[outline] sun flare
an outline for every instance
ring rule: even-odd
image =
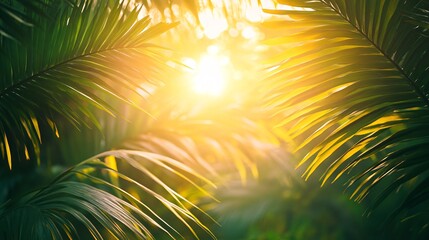
[[[215,96],[221,95],[225,88],[227,83],[227,72],[226,70],[230,59],[226,56],[219,54],[216,47],[211,47],[207,54],[202,56],[200,60],[196,64],[194,73],[192,81],[193,89],[196,93],[201,94]]]

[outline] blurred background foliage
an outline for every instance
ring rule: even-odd
[[[115,1],[76,0],[52,1],[1,0],[0,4],[1,82],[1,185],[0,236],[6,239],[25,239],[30,232],[35,239],[87,238],[106,239],[197,239],[249,239],[424,239],[428,238],[426,196],[427,192],[425,160],[426,129],[424,96],[428,70],[428,5],[423,1],[289,1]],[[208,79],[227,80],[221,85],[198,86],[199,74]],[[359,159],[342,168],[334,163],[344,156]],[[329,177],[344,176],[322,186],[318,178],[309,175],[319,176],[323,182]],[[390,165],[384,156],[402,156]],[[413,46],[403,50],[410,41],[407,35],[414,36]],[[360,182],[369,186],[360,196]],[[423,164],[415,171],[413,162],[421,160]],[[403,162],[411,164],[411,170],[404,170]]]

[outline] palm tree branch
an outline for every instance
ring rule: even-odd
[[[286,36],[267,40],[268,44],[286,44],[285,51],[272,59],[278,63],[269,71],[270,75],[267,79],[275,93],[267,96],[267,105],[273,109],[273,115],[280,119],[278,126],[290,128],[291,135],[298,144],[297,154],[304,153],[301,165],[308,163],[305,174],[307,178],[321,168],[327,169],[322,175],[323,183],[330,179],[337,181],[342,174],[355,174],[349,184],[358,184],[352,195],[359,200],[366,196],[378,183],[404,175],[401,181],[392,181],[387,189],[391,192],[405,183],[404,179],[410,180],[418,176],[426,179],[425,171],[415,172],[417,160],[423,156],[426,151],[420,147],[429,142],[426,136],[428,107],[427,68],[428,53],[425,20],[419,14],[424,11],[425,6],[418,7],[416,1],[396,2],[359,0],[353,1],[334,0],[308,1],[293,1],[283,0],[282,3],[311,8],[308,10],[270,10],[265,12],[290,16],[282,22],[287,26],[280,26],[280,20],[268,27],[291,27]],[[420,149],[418,153],[412,154],[412,149]]]
[[[321,2],[326,5],[325,6],[329,7],[340,16],[343,17],[341,18],[350,24],[350,25],[354,27],[356,31],[360,33],[367,41],[371,43],[373,47],[377,49],[385,58],[389,60],[389,61],[400,73],[403,78],[405,78],[412,87],[422,101],[425,102],[425,106],[429,107],[429,95],[428,95],[421,89],[421,85],[416,84],[416,82],[412,79],[410,75],[406,73],[402,67],[389,55],[377,44],[374,41],[374,40],[369,37],[369,35],[364,33],[362,29],[352,22],[343,14],[336,8],[331,5],[328,4],[326,0],[321,0]]]
[[[4,106],[2,123],[2,156],[8,159],[9,168],[11,168],[11,159],[20,160],[25,155],[32,159],[38,155],[41,140],[34,139],[37,128],[33,125],[24,123],[27,116],[37,116],[31,119],[38,121],[40,125],[51,125],[52,130],[57,129],[51,122],[55,122],[59,115],[76,127],[82,124],[100,126],[93,114],[79,103],[92,105],[113,115],[116,111],[104,100],[108,95],[132,105],[131,98],[135,98],[143,78],[156,82],[154,67],[165,67],[165,59],[161,59],[162,53],[149,50],[157,46],[146,41],[177,25],[176,23],[168,24],[160,23],[150,27],[150,18],[138,19],[140,8],[126,9],[125,2],[112,4],[110,11],[106,7],[106,2],[83,1],[78,4],[59,10],[54,21],[41,20],[37,29],[33,29],[31,38],[22,46],[11,40],[5,40],[1,42],[4,53],[0,55],[5,61],[2,70],[0,97]],[[16,133],[11,133],[6,129],[17,129]],[[108,26],[108,22],[114,22],[114,26]],[[12,104],[16,107],[12,110],[8,104]],[[146,60],[144,68],[140,65]],[[54,31],[47,35],[45,31]],[[93,12],[92,8],[101,9]],[[117,64],[124,64],[122,68]],[[139,106],[133,105],[142,110]],[[18,147],[10,150],[14,146]]]
[[[132,236],[140,238],[153,238],[152,231],[157,228],[166,233],[169,238],[183,237],[182,233],[160,215],[164,210],[155,204],[160,204],[181,222],[197,238],[199,237],[194,228],[188,221],[192,221],[209,234],[211,238],[216,239],[208,228],[182,203],[183,197],[171,188],[165,189],[166,183],[156,176],[159,172],[155,173],[152,164],[150,172],[145,165],[149,163],[141,160],[146,159],[160,168],[174,174],[180,174],[179,178],[189,181],[193,178],[208,181],[199,177],[193,170],[172,159],[156,154],[138,151],[116,150],[100,154],[82,162],[64,172],[42,189],[25,195],[17,201],[9,201],[0,207],[0,222],[6,225],[31,219],[28,224],[11,226],[7,229],[2,227],[2,236],[12,237],[17,234],[21,234],[26,229],[31,232],[39,224],[50,222],[49,226],[32,233],[37,236],[52,235],[59,239],[65,234],[69,236],[91,236],[96,239],[102,239],[106,236],[104,231],[117,238],[128,238]],[[155,181],[156,185],[151,186],[144,180],[133,179],[124,173],[127,165]],[[108,156],[114,156],[124,164],[124,170],[117,170],[110,168],[102,159]],[[140,190],[139,194],[145,201],[140,200],[126,189],[132,185]],[[122,181],[116,185],[109,181],[109,177],[114,177]],[[175,201],[170,201],[169,196],[173,196]],[[150,201],[150,198],[156,199],[156,202]],[[138,161],[133,158],[143,158]],[[192,203],[190,207],[196,207]],[[157,186],[161,186],[161,191]]]
[[[131,50],[138,50],[145,49],[148,47],[154,47],[156,45],[148,44],[137,47],[121,47],[105,49],[102,49],[98,51],[87,53],[65,60],[40,71],[35,73],[32,75],[25,78],[17,81],[5,88],[0,91],[0,98],[6,97],[8,95],[15,92],[21,88],[27,83],[31,82],[46,74],[49,74],[50,71],[54,71],[58,68],[71,63],[76,60],[83,59],[86,57],[99,55],[103,53],[108,53],[112,51]],[[127,100],[117,95],[115,96],[127,102]],[[111,95],[116,94],[112,92],[109,92]]]

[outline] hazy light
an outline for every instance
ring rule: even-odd
[[[203,27],[204,34],[205,34],[207,38],[212,39],[219,37],[222,33],[228,29],[228,25],[227,21],[224,17],[219,14],[216,13],[209,10],[205,10],[201,12],[200,11],[199,15],[202,27]]]
[[[246,26],[242,31],[241,35],[245,38],[248,39],[257,39],[258,35],[258,34],[254,28],[250,26]]]
[[[296,7],[285,5],[279,4],[276,8],[276,9],[281,10],[288,10],[305,11],[315,11],[314,9],[310,8],[300,7]]]
[[[182,62],[188,67],[190,68],[187,70],[191,71],[196,69],[197,68],[197,64],[195,60],[191,58],[184,58],[183,57]]]
[[[261,7],[257,5],[252,5],[247,8],[245,13],[246,19],[252,22],[259,22],[263,20],[263,13]]]
[[[208,95],[217,96],[221,95],[226,85],[226,80],[227,74],[225,70],[229,62],[229,58],[225,56],[218,54],[218,48],[214,46],[210,46],[208,50],[208,54],[204,55],[196,65],[195,74],[193,80],[193,87],[194,91],[200,94],[204,94]]]

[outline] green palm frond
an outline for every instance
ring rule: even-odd
[[[49,5],[53,4],[54,1],[38,0],[16,0],[10,1],[2,0],[0,3],[0,36],[18,41],[22,43],[29,37],[28,32],[31,31],[31,28],[38,24],[38,19],[43,18],[49,19]],[[70,4],[74,4],[74,1],[70,0],[55,1],[55,5]]]
[[[388,187],[378,196],[382,199],[409,181],[423,182],[411,185],[419,194],[410,193],[410,198],[416,198],[414,203],[420,203],[428,198],[420,195],[426,194],[429,164],[427,160],[429,140],[428,124],[429,110],[429,43],[426,13],[429,11],[429,5],[424,1],[386,1],[352,0],[292,1],[284,0],[280,3],[301,7],[293,10],[266,10],[266,12],[288,16],[282,20],[277,20],[265,23],[266,27],[281,29],[283,34],[267,40],[268,44],[278,45],[283,44],[285,50],[271,60],[279,63],[271,69],[270,75],[267,79],[267,106],[273,107],[279,126],[287,127],[298,146],[297,152],[304,155],[301,165],[308,166],[305,174],[307,178],[317,169],[323,166],[326,170],[322,177],[324,182],[337,179],[344,174],[353,174],[349,184],[357,183],[353,196],[360,200],[368,194],[370,190],[384,180],[388,181]]]
[[[30,14],[26,14],[25,8],[31,9],[36,12],[42,13],[42,15],[46,16],[44,12],[42,11],[43,1],[32,1],[21,0],[17,1],[0,1],[0,36],[17,40],[21,40],[25,39],[26,34],[26,30],[30,30],[30,27],[34,26],[34,22]]]
[[[171,219],[167,221],[159,215],[166,211],[170,212],[176,223],[182,223],[190,232],[195,234],[196,227],[207,231],[208,235],[213,237],[210,232],[195,216],[192,209],[199,211],[197,207],[185,199],[173,189],[166,185],[164,181],[170,175],[176,176],[178,181],[188,182],[195,186],[197,192],[200,187],[193,181],[197,180],[209,183],[207,180],[182,163],[158,154],[136,151],[117,150],[100,154],[71,168],[59,176],[47,186],[35,192],[30,193],[19,199],[12,199],[0,207],[0,221],[2,225],[0,236],[5,239],[20,239],[29,237],[33,239],[69,239],[73,238],[100,239],[112,237],[120,239],[154,239],[152,232],[158,229],[164,232],[166,237],[174,239],[180,237],[183,232],[179,232],[173,227]],[[132,179],[124,171],[111,168],[103,160],[113,158],[138,172],[140,177]],[[163,171],[163,181],[152,171],[157,167]],[[135,192],[132,194],[124,190],[124,186],[133,186]],[[155,183],[148,187],[150,180]]]
[[[148,40],[171,28],[174,24],[158,24],[149,28],[150,21],[149,17],[139,18],[140,8],[128,9],[125,2],[112,4],[107,1],[82,1],[77,5],[51,11],[55,14],[52,19],[40,20],[40,25],[30,29],[31,33],[25,43],[18,43],[10,39],[1,39],[0,91],[1,103],[0,145],[3,159],[7,159],[10,169],[13,161],[38,158],[39,146],[44,137],[40,128],[51,129],[57,132],[55,121],[59,115],[76,126],[83,124],[98,124],[96,119],[86,106],[91,105],[113,114],[114,110],[102,98],[112,97],[129,102],[137,95],[136,90],[141,88],[140,84],[146,81],[157,83],[156,76],[165,66],[160,53]],[[81,120],[85,118],[90,120],[85,123]]]

